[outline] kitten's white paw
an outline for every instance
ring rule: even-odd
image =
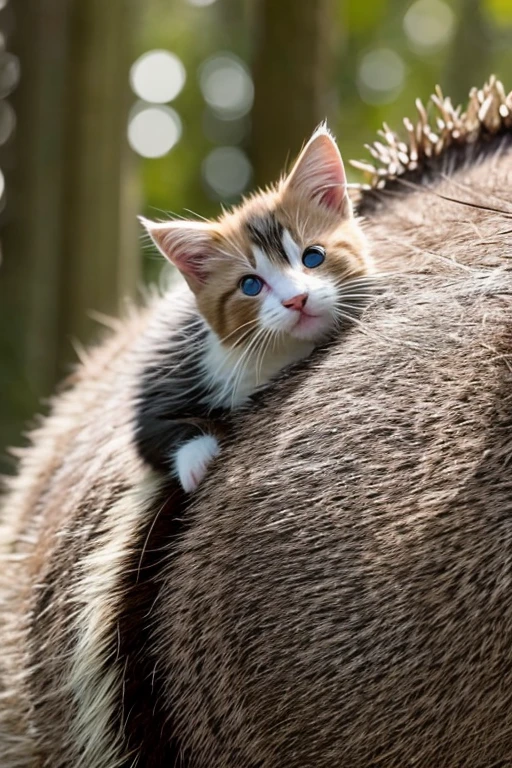
[[[175,468],[180,482],[185,492],[189,493],[195,490],[205,477],[209,463],[219,454],[220,449],[218,441],[214,436],[209,435],[205,435],[193,439],[186,443],[178,449],[175,458]]]

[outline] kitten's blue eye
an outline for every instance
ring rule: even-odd
[[[262,280],[258,277],[249,275],[244,277],[240,281],[240,287],[243,293],[248,296],[252,297],[258,295],[261,291],[264,284]]]
[[[312,269],[317,267],[324,262],[325,258],[325,250],[320,246],[312,246],[307,248],[306,248],[302,256],[302,261],[305,267]]]

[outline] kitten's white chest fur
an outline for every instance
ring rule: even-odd
[[[210,331],[206,340],[206,350],[203,363],[205,381],[208,385],[209,393],[206,403],[211,407],[218,407],[229,410],[241,405],[259,388],[265,385],[284,367],[309,355],[314,347],[313,343],[286,337],[264,350],[257,348],[252,352],[245,349],[230,349],[221,344],[217,336]],[[182,486],[187,493],[195,490],[202,481],[212,460],[219,454],[220,448],[216,437],[208,434],[195,438],[179,448],[174,459],[176,471]]]
[[[217,336],[210,331],[207,342],[207,349],[204,360],[205,379],[210,385],[212,406],[231,409],[243,404],[257,389],[266,384],[280,371],[288,365],[308,356],[314,348],[314,344],[308,341],[300,340],[285,336],[270,343],[265,350],[256,346],[254,350],[241,348],[229,348],[221,344]]]

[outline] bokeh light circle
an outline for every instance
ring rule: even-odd
[[[395,99],[404,85],[405,77],[405,66],[403,60],[395,51],[385,48],[379,48],[368,52],[361,61],[358,72],[358,86],[361,97],[368,104],[382,104],[389,103]]]
[[[128,140],[130,145],[135,152],[145,158],[157,158],[166,155],[180,139],[182,131],[181,119],[175,110],[169,107],[158,105],[149,105],[141,103],[135,105],[130,115],[128,126]]]
[[[200,86],[205,100],[212,110],[225,118],[234,119],[241,117],[249,112],[252,106],[254,95],[254,88],[251,76],[245,64],[237,57],[231,54],[224,54],[214,56],[206,61],[200,69]]]
[[[248,187],[252,174],[252,167],[245,153],[240,148],[229,146],[214,148],[205,159],[202,168],[204,178],[209,188],[221,199],[228,199],[239,195]]]
[[[0,147],[10,139],[14,132],[16,125],[16,115],[13,108],[9,102],[5,100],[0,100]]]
[[[184,65],[174,53],[164,50],[152,50],[139,57],[132,66],[130,72],[130,82],[132,89],[138,97],[150,103],[161,104],[171,101],[176,98],[183,88],[186,80],[186,73]]]
[[[18,84],[20,77],[20,62],[17,56],[9,52],[0,52],[0,98],[4,98],[14,90]]]
[[[409,7],[404,17],[403,26],[412,48],[419,52],[432,52],[447,44],[453,35],[455,24],[455,18],[453,10],[442,0],[418,0]]]

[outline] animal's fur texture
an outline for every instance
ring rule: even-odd
[[[0,759],[1,768],[160,768],[177,764],[190,768],[351,767],[485,768],[512,764],[512,611],[509,604],[512,572],[512,136],[503,122],[493,134],[482,121],[462,163],[463,148],[439,156],[424,180],[418,170],[362,197],[379,269],[388,273],[388,289],[365,313],[362,323],[291,372],[235,423],[231,440],[194,501],[185,508],[179,490],[146,473],[133,448],[130,424],[135,342],[153,309],[133,317],[77,371],[74,388],[57,398],[53,414],[35,435],[5,505],[0,595],[1,638]]]

